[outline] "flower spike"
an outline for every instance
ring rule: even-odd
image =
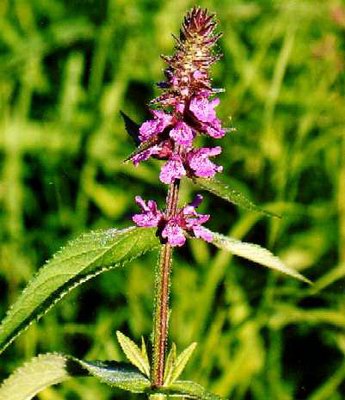
[[[173,185],[185,176],[191,178],[211,178],[217,173],[222,171],[222,167],[212,162],[209,158],[219,155],[222,150],[220,146],[199,148],[194,146],[194,141],[198,134],[206,135],[215,139],[221,139],[228,131],[222,127],[221,121],[217,118],[216,109],[220,101],[215,95],[223,90],[211,88],[210,67],[222,56],[215,51],[215,44],[222,35],[216,32],[217,25],[214,14],[210,14],[207,10],[199,7],[194,7],[188,12],[183,21],[179,36],[172,35],[175,41],[175,53],[171,56],[161,56],[167,65],[164,71],[165,80],[157,84],[162,91],[161,95],[152,100],[150,104],[152,118],[144,122],[138,129],[138,136],[140,143],[137,149],[129,158],[136,166],[152,157],[166,162],[161,166],[159,177],[162,182],[168,185]],[[174,205],[172,214],[168,210],[164,212],[157,211],[156,202],[150,201],[146,203],[137,196],[136,201],[142,210],[141,214],[136,214],[132,219],[138,226],[157,226],[162,241],[168,243],[172,246],[180,246],[184,244],[186,232],[196,237],[201,237],[206,241],[210,240],[209,234],[201,225],[208,220],[209,216],[203,216],[196,214],[192,204],[178,211]],[[187,209],[191,211],[191,215],[185,213]]]

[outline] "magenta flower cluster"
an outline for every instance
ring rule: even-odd
[[[217,139],[222,138],[226,132],[216,114],[215,109],[219,102],[215,95],[219,90],[212,89],[209,74],[209,67],[220,57],[214,53],[213,48],[220,35],[213,33],[216,25],[213,15],[208,15],[207,11],[199,8],[194,8],[186,16],[180,32],[180,37],[176,39],[175,54],[171,57],[162,57],[169,64],[165,71],[166,81],[159,83],[159,87],[163,89],[163,94],[152,101],[152,119],[144,122],[139,129],[139,135],[140,145],[138,151],[130,158],[135,166],[151,157],[165,160],[159,175],[161,182],[171,185],[185,176],[192,178],[198,177],[205,178],[212,178],[217,172],[221,172],[223,168],[209,159],[220,154],[222,150],[220,146],[198,148],[194,146],[194,140],[199,133]],[[208,220],[209,216],[196,213],[195,209],[200,203],[202,198],[199,194],[194,202],[177,211],[168,219],[166,213],[159,211],[155,202],[151,199],[147,203],[137,196],[136,201],[142,210],[142,214],[136,214],[132,220],[139,226],[155,226],[159,228],[161,238],[173,246],[182,246],[185,241],[185,232],[210,242],[210,233],[200,225]]]
[[[186,242],[185,232],[190,233],[197,238],[201,238],[208,242],[212,241],[212,233],[202,226],[203,223],[207,222],[210,216],[203,214],[197,214],[196,209],[202,201],[202,196],[198,194],[192,202],[176,212],[178,213],[172,217],[168,218],[165,214],[158,210],[156,202],[152,200],[145,202],[140,196],[136,196],[135,200],[143,212],[133,215],[133,220],[138,226],[145,227],[158,227],[162,238],[167,240],[172,246],[181,246]]]
[[[162,159],[168,159],[161,169],[160,180],[167,185],[177,179],[181,179],[183,176],[194,177],[212,178],[217,172],[222,172],[222,167],[213,163],[209,158],[221,154],[221,146],[214,147],[194,148],[193,141],[198,132],[206,134],[214,138],[220,138],[224,136],[225,132],[219,120],[216,116],[214,108],[219,104],[219,99],[215,99],[209,100],[208,96],[212,95],[206,91],[193,97],[187,106],[187,111],[183,105],[184,113],[176,112],[169,113],[159,110],[151,110],[154,118],[143,123],[139,130],[139,138],[142,143],[148,143],[147,148],[141,152],[132,157],[132,162],[136,165],[152,156]],[[179,104],[177,109],[181,110],[181,104]]]

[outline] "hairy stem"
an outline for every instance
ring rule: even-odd
[[[153,361],[152,386],[156,388],[162,386],[164,382],[164,370],[166,347],[168,334],[169,312],[170,275],[172,262],[172,253],[173,247],[167,243],[162,245],[156,275],[154,315],[154,322],[153,333],[154,337],[153,350]],[[167,206],[166,213],[168,219],[176,214],[178,199],[180,181],[176,179],[169,187],[167,198]]]
[[[340,263],[345,264],[345,203],[344,201],[345,195],[345,139],[344,137],[341,142],[340,151],[340,169],[339,174],[338,195],[338,199],[339,221],[339,239],[340,237],[339,244],[339,259]]]

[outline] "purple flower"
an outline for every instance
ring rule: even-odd
[[[208,221],[211,215],[198,214],[195,209],[199,206],[203,198],[201,195],[197,195],[193,201],[193,202],[183,208],[182,211],[185,224],[185,229],[188,231],[192,231],[195,237],[200,238],[208,242],[211,242],[213,238],[211,232],[202,226],[201,225]]]
[[[168,221],[166,225],[162,231],[162,237],[167,240],[170,245],[174,247],[179,246],[179,247],[183,246],[186,240],[183,230],[179,224],[179,219],[177,218],[173,218]]]
[[[156,202],[152,200],[145,202],[140,196],[136,196],[135,200],[142,210],[141,214],[135,214],[132,219],[139,227],[159,227],[161,228],[160,232],[161,238],[174,247],[183,245],[186,240],[185,234],[188,233],[197,238],[201,238],[206,241],[211,242],[213,238],[211,232],[201,225],[208,221],[210,216],[197,213],[196,209],[200,204],[202,200],[202,196],[197,194],[193,201],[177,211],[175,215],[169,218],[165,214],[158,210]]]
[[[210,101],[204,96],[192,97],[190,104],[189,109],[192,114],[197,121],[196,122],[200,125],[200,129],[206,133],[210,136],[214,138],[220,138],[224,136],[226,132],[224,129],[222,129],[220,120],[216,117],[216,113],[214,109],[219,103],[218,97]]]
[[[152,114],[153,114],[154,118],[153,120],[149,120],[145,122],[140,126],[139,131],[139,138],[141,142],[147,141],[158,134],[163,132],[172,122],[172,117],[171,115],[159,110],[151,110]]]
[[[173,182],[174,180],[179,179],[183,176],[186,175],[186,170],[185,170],[181,156],[177,154],[173,154],[171,157],[161,169],[160,176],[159,175],[160,179],[163,183],[169,184]]]
[[[152,227],[157,226],[163,215],[158,209],[155,201],[149,199],[146,203],[140,196],[136,196],[135,199],[136,202],[142,210],[142,214],[135,214],[132,218],[135,224],[141,227]]]
[[[212,242],[213,238],[213,236],[211,232],[207,229],[200,225],[196,224],[192,227],[193,231],[193,232],[196,238],[200,238],[208,242]]]
[[[204,122],[208,122],[212,123],[212,121],[216,118],[216,114],[214,109],[219,103],[219,99],[217,98],[211,101],[210,101],[205,97],[195,97],[191,100],[189,108],[190,110],[199,121]]]
[[[179,122],[170,130],[169,135],[175,142],[181,145],[186,146],[188,147],[192,145],[193,140],[194,136],[192,129],[185,123],[183,122]]]
[[[137,166],[140,162],[145,161],[151,157],[151,156],[160,154],[162,148],[158,145],[153,145],[153,146],[134,155],[131,159],[134,165]]]
[[[207,123],[203,124],[203,128],[208,135],[216,139],[222,138],[225,135],[226,131],[226,130],[222,128],[220,120],[217,118],[213,120],[212,123]]]
[[[212,178],[217,172],[221,172],[224,168],[210,161],[209,158],[220,154],[222,150],[220,146],[212,148],[203,148],[187,150],[180,155],[176,154],[172,154],[171,158],[167,162],[161,169],[160,175],[160,179],[163,183],[170,184],[176,179],[180,179],[187,174],[189,177],[198,176],[196,177]]]
[[[220,146],[212,148],[205,148],[193,149],[186,155],[188,166],[192,171],[194,175],[199,177],[210,178],[214,176],[217,172],[221,172],[224,168],[215,164],[209,160],[209,158],[220,154],[222,150]]]
[[[131,159],[136,167],[141,162],[146,160],[152,156],[162,159],[166,159],[168,160],[161,168],[160,174],[159,176],[162,183],[169,184],[177,179],[181,179],[183,176],[211,178],[218,172],[222,171],[224,167],[214,164],[209,158],[220,154],[222,150],[220,146],[218,146],[211,148],[193,148],[191,147],[182,149],[181,153],[179,154],[173,151],[173,144],[171,139],[164,140],[160,143],[152,146],[134,155]]]

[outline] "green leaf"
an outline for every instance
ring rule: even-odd
[[[102,382],[112,387],[116,387],[134,393],[142,393],[148,391],[150,388],[151,383],[149,379],[132,366],[125,363],[121,363],[113,361],[100,361],[88,362],[74,359],[81,367],[88,371],[89,374],[97,378]]]
[[[7,379],[3,383],[0,387],[0,400],[30,400],[38,393],[47,387],[64,381],[72,377],[89,376],[94,376],[102,382],[110,386],[115,387],[135,393],[142,393],[148,391],[150,387],[150,381],[135,369],[127,364],[110,361],[99,361],[89,362],[80,360],[73,357],[59,354],[47,354],[38,356],[18,369]]]
[[[243,242],[242,241],[209,231],[213,236],[212,243],[216,246],[221,249],[226,250],[238,256],[242,257],[259,264],[278,271],[305,282],[309,284],[313,283],[298,272],[286,266],[278,257],[273,255],[270,251],[255,244]]]
[[[281,218],[280,216],[272,212],[263,209],[256,205],[243,194],[235,189],[224,183],[213,178],[209,179],[203,178],[194,178],[193,181],[202,188],[231,203],[248,210],[258,212],[270,217],[274,217]]]
[[[108,230],[88,233],[73,241],[60,251],[42,268],[38,272],[11,308],[0,326],[0,352],[4,350],[13,340],[35,320],[39,319],[43,315],[66,294],[77,286],[95,276],[110,269],[121,266],[144,253],[158,246],[159,242],[155,235],[155,229],[131,227],[123,230],[112,229]]]
[[[4,381],[0,387],[0,400],[31,400],[35,395],[49,386],[60,383],[72,377],[79,377],[92,376],[109,386],[118,388],[135,393],[147,393],[151,398],[160,399],[172,396],[179,396],[190,399],[211,400],[220,400],[222,398],[207,391],[200,385],[191,381],[176,381],[167,388],[163,387],[158,389],[152,390],[150,380],[133,367],[127,364],[111,361],[84,361],[73,357],[60,354],[46,354],[34,358],[23,366],[17,369],[9,378]]]
[[[49,354],[45,355],[42,355],[33,359],[16,370],[9,378],[4,381],[0,387],[0,400],[28,400],[33,398],[40,391],[49,386],[62,382],[70,377],[67,370],[67,360],[65,356],[57,354]]]
[[[198,344],[194,342],[187,348],[177,357],[175,362],[171,373],[168,380],[164,382],[166,386],[168,386],[177,380],[183,371],[191,356],[197,345]]]
[[[207,391],[200,385],[192,381],[177,381],[170,386],[168,391],[171,395],[175,395],[180,394],[185,398],[191,399],[210,400],[222,400],[222,397]]]
[[[124,112],[120,111],[120,113],[124,121],[126,130],[133,140],[136,146],[136,148],[124,161],[125,163],[132,159],[135,156],[141,153],[160,142],[160,138],[159,135],[156,135],[152,138],[143,142],[140,141],[139,136],[139,130],[140,126],[129,117]]]
[[[176,359],[176,347],[175,343],[172,343],[172,345],[168,355],[165,363],[164,374],[164,385],[167,386],[172,383],[172,379],[171,378],[174,370]]]
[[[150,377],[150,367],[147,356],[145,357],[140,349],[134,342],[119,331],[116,332],[118,341],[123,351],[130,362],[135,366],[144,374],[148,377]],[[145,350],[146,352],[146,345]]]
[[[123,119],[125,124],[125,128],[128,134],[130,135],[134,142],[137,146],[140,144],[139,135],[139,131],[140,125],[139,125],[135,122],[127,115],[124,112],[120,111],[120,113]]]
[[[141,337],[141,353],[143,357],[145,364],[149,366],[148,367],[149,373],[150,371],[150,364],[147,351],[146,345],[145,341],[143,337]],[[150,375],[151,374],[147,375],[150,376]]]

